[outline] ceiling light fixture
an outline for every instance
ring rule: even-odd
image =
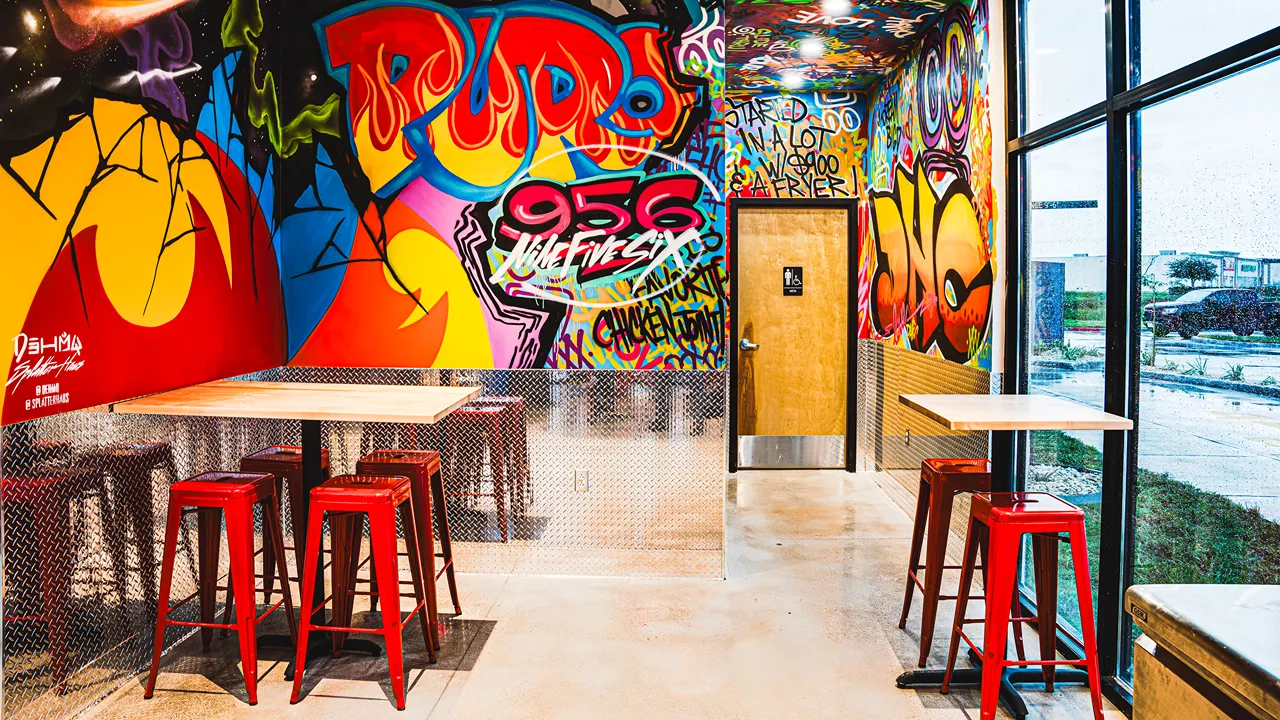
[[[781,75],[781,82],[784,87],[790,90],[796,90],[803,86],[807,80],[803,75],[797,72],[788,72]]]
[[[851,12],[852,7],[849,0],[822,0],[822,9],[824,14],[830,17],[839,17],[847,15]]]
[[[29,10],[23,12],[23,19],[26,27],[29,33],[36,33],[39,28],[39,23],[35,14]]]
[[[816,38],[806,38],[800,41],[798,47],[799,53],[802,57],[812,59],[822,57],[825,48],[823,40],[815,37]]]

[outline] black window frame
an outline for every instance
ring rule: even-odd
[[[1106,99],[1029,132],[1025,132],[1026,62],[1025,0],[1006,0],[1004,6],[1007,131],[1005,354],[1002,392],[1017,395],[1028,391],[1029,338],[1026,329],[1026,283],[1029,278],[1026,225],[1029,214],[1025,160],[1029,152],[1102,125],[1106,128],[1107,217],[1106,336],[1104,354],[1104,410],[1134,420],[1134,431],[1104,431],[1102,500],[1096,609],[1098,650],[1104,695],[1129,716],[1132,712],[1132,689],[1122,677],[1131,627],[1123,609],[1124,592],[1133,582],[1134,522],[1138,447],[1139,329],[1141,257],[1134,241],[1140,200],[1139,110],[1176,97],[1280,58],[1280,27],[1273,28],[1161,76],[1140,82],[1139,0],[1110,0],[1106,5]],[[1007,439],[993,437],[993,459],[998,467],[1009,467],[1007,482],[1013,488],[1024,489],[1029,435],[1020,431]],[[1064,655],[1080,657],[1082,649],[1078,639],[1059,631],[1059,646]],[[1022,596],[1023,603],[1034,613],[1030,597]]]

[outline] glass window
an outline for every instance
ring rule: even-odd
[[[1137,3],[1140,50],[1140,76],[1142,81],[1151,80],[1280,25],[1280,3],[1275,0],[1236,0],[1206,4],[1201,0],[1141,0]]]
[[[1034,130],[1104,100],[1106,89],[1106,0],[1024,0],[1026,113],[1025,130]]]
[[[1106,193],[1106,131],[1099,127],[1029,152],[1024,160],[1028,194],[1025,244],[1030,272],[1027,291],[1029,358],[1028,393],[1054,395],[1102,409],[1103,404],[1107,258]],[[1085,509],[1092,579],[1096,595],[1101,502],[1102,432],[1039,431],[1031,433],[1029,463],[1025,477],[1027,490],[1053,492]],[[1069,546],[1062,544],[1059,554],[1059,608],[1061,621],[1077,635],[1079,618]],[[1033,586],[1029,551],[1025,556],[1023,583],[1029,593]]]
[[[1280,403],[1280,249],[1280,115],[1280,63],[1272,63],[1138,112],[1140,180],[1136,238],[1142,259],[1142,367],[1140,379],[1134,570],[1134,583],[1279,583],[1280,571]],[[1160,304],[1181,295],[1179,304]],[[1205,287],[1234,289],[1215,293]]]

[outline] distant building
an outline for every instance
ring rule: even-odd
[[[1280,258],[1245,258],[1228,251],[1181,253],[1174,251],[1162,251],[1154,255],[1143,255],[1141,266],[1143,273],[1150,273],[1164,290],[1179,282],[1169,275],[1169,265],[1177,259],[1190,256],[1208,260],[1215,264],[1218,271],[1216,279],[1211,283],[1198,283],[1202,286],[1246,288],[1280,285]],[[1060,263],[1065,267],[1064,290],[1104,292],[1106,285],[1106,258],[1102,255],[1080,254],[1066,257],[1035,257],[1032,261]]]

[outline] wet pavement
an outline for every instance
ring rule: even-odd
[[[1175,479],[1223,495],[1244,506],[1256,508],[1271,521],[1280,522],[1280,400],[1238,391],[1193,386],[1179,381],[1143,379],[1139,399],[1139,466],[1149,471],[1167,473]],[[1264,349],[1280,350],[1280,346],[1266,346],[1262,350],[1240,342],[1240,350],[1175,338],[1161,338],[1157,345],[1157,370],[1167,361],[1182,364],[1204,357],[1208,363],[1206,377],[1221,378],[1229,365],[1244,365],[1245,380],[1256,383],[1269,375],[1280,379],[1280,353],[1270,354]],[[1102,370],[1064,371],[1037,369],[1031,377],[1031,392],[1057,395],[1101,408],[1103,395]],[[1102,333],[1069,333],[1068,341],[1073,345],[1102,346]],[[1102,432],[1073,432],[1074,437],[1100,450],[1102,445]],[[1150,333],[1143,333],[1143,349],[1150,349]]]

